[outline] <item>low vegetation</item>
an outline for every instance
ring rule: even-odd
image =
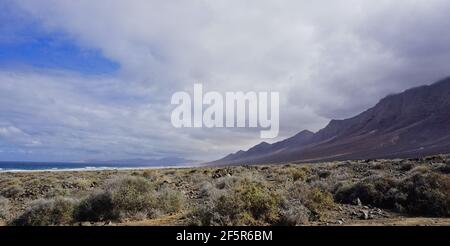
[[[71,199],[65,198],[57,198],[48,200],[42,199],[35,201],[17,218],[12,221],[12,225],[31,226],[39,226],[56,225],[60,225],[69,224],[73,222],[73,214],[75,207],[75,201]]]
[[[8,199],[0,196],[0,219],[4,220],[8,220],[9,219],[10,211],[9,213],[10,207],[10,203]]]
[[[421,159],[401,160],[373,160],[349,161],[309,164],[287,164],[252,166],[216,167],[206,167],[194,169],[172,169],[69,172],[0,173],[0,220],[1,224],[34,226],[49,225],[98,225],[128,223],[136,221],[145,221],[177,225],[318,225],[353,223],[351,221],[370,220],[379,221],[399,217],[422,216],[450,218],[450,178],[449,173],[450,157],[441,155]]]
[[[251,182],[245,179],[240,182],[219,195],[210,195],[206,200],[205,204],[195,209],[191,215],[191,224],[198,225],[264,225],[271,224],[278,220],[278,208],[280,204],[280,196],[274,192],[269,190],[264,184],[257,182]],[[226,190],[226,186],[219,186]]]
[[[142,177],[125,176],[111,179],[106,182],[101,188],[94,191],[87,196],[80,199],[65,198],[61,197],[50,199],[40,199],[32,202],[18,217],[11,221],[12,225],[42,226],[45,225],[60,225],[73,224],[77,222],[89,221],[98,222],[120,221],[128,219],[142,219],[154,217],[158,215],[176,212],[180,210],[183,205],[183,197],[181,193],[166,187],[161,187],[157,188],[154,184]]]
[[[345,202],[349,203],[359,199],[364,203],[383,208],[393,209],[399,212],[403,212],[411,214],[429,216],[441,216],[446,217],[450,216],[450,178],[445,175],[437,173],[426,173],[420,172],[406,178],[397,180],[389,178],[375,177],[368,178],[349,186],[341,188],[336,195],[336,199],[341,202]]]

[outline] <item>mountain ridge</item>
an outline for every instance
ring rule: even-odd
[[[213,162],[210,164],[235,164],[246,163],[250,164],[295,161],[301,162],[352,159],[387,158],[401,158],[450,152],[450,76],[430,85],[424,85],[408,89],[400,93],[387,95],[374,106],[353,117],[339,120],[331,120],[326,126],[315,133],[304,130],[291,137],[272,144],[259,144],[246,151],[240,151]]]

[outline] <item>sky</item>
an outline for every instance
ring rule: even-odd
[[[170,116],[174,106],[170,104],[172,93],[179,91],[192,91],[194,83],[202,83],[205,91],[278,91],[280,95],[280,136],[267,142],[273,142],[291,136],[304,129],[316,131],[324,127],[332,119],[341,119],[353,116],[371,107],[388,94],[397,93],[414,86],[431,83],[450,75],[450,2],[446,0],[338,0],[334,1],[280,0],[213,0],[129,0],[76,0],[0,0],[0,161],[67,161],[178,157],[197,160],[213,160],[240,149],[247,149],[261,141],[258,129],[236,128],[186,128],[176,129],[171,125]]]

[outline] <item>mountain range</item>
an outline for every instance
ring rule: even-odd
[[[450,153],[450,77],[435,83],[409,89],[401,93],[387,96],[381,100],[373,107],[351,118],[340,120],[331,120],[326,127],[316,132],[304,130],[294,136],[279,142],[271,144],[263,142],[245,151],[241,150],[209,164],[246,164],[292,162],[307,162],[356,159],[397,158],[404,158],[443,153]]]

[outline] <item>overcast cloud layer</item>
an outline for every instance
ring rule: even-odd
[[[325,1],[256,1],[194,0],[190,1],[144,0],[125,1],[119,0],[79,0],[75,1],[53,0],[0,0],[18,16],[20,21],[11,25],[10,40],[15,38],[14,26],[22,27],[28,23],[36,23],[45,33],[62,35],[82,49],[97,50],[106,58],[119,65],[118,72],[94,75],[63,69],[36,69],[11,66],[0,70],[0,157],[4,160],[73,160],[96,159],[147,158],[174,156],[203,160],[210,160],[260,142],[259,131],[240,129],[174,129],[170,123],[170,96],[178,90],[192,90],[194,83],[203,82],[204,90],[227,91],[279,91],[281,103],[280,140],[304,129],[317,130],[325,126],[330,119],[353,116],[373,105],[385,95],[437,80],[450,75],[450,2],[445,0],[385,0],[375,1],[347,0]]]

